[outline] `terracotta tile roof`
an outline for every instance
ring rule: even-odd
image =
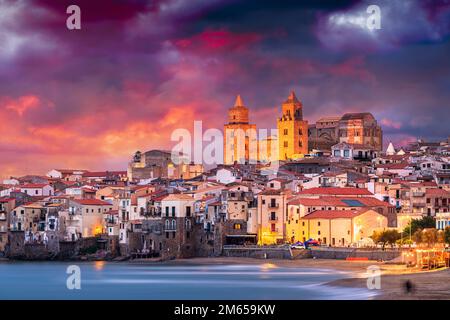
[[[22,189],[31,188],[42,188],[46,186],[49,186],[49,184],[44,183],[38,184],[40,183],[34,183],[36,184],[29,183],[31,184],[25,184],[17,187]]]
[[[409,163],[403,162],[405,163],[398,163],[382,164],[375,166],[378,168],[382,168],[391,170],[395,170],[404,169],[411,165],[407,164]]]
[[[298,198],[288,202],[288,205],[295,205],[314,206],[324,206],[328,205],[328,202],[324,199],[320,198],[316,199],[306,198]]]
[[[435,189],[427,189],[426,191],[426,195],[429,196],[437,196],[450,197],[450,192],[442,189],[437,188]]]
[[[259,195],[279,195],[283,192],[280,190],[271,189],[267,189],[259,193]]]
[[[344,188],[334,187],[315,187],[317,188],[306,189],[298,193],[300,194],[323,195],[373,195],[369,190],[361,188],[352,188],[348,187]]]
[[[361,212],[356,210],[318,210],[304,216],[302,219],[326,219],[347,218],[351,218],[355,217],[360,214],[361,214]]]
[[[169,201],[184,200],[190,200],[194,201],[194,198],[186,194],[171,194],[167,196],[166,196],[161,200],[165,201]]]
[[[97,199],[75,199],[77,200],[73,200],[73,201],[78,203],[82,205],[89,205],[106,206],[112,206],[112,204],[108,203],[108,202]]]
[[[90,177],[105,177],[108,175],[126,175],[127,173],[127,171],[102,171],[98,172],[84,172],[82,176],[87,178]]]

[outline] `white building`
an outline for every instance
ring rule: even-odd
[[[50,196],[54,195],[54,191],[53,187],[48,184],[24,184],[26,185],[19,186],[17,187],[21,190],[20,191],[31,196]]]

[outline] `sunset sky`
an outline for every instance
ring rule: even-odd
[[[191,128],[194,120],[203,120],[204,127],[222,128],[236,95],[240,94],[250,110],[251,121],[259,127],[274,128],[281,103],[293,89],[304,104],[304,117],[311,123],[323,116],[341,115],[346,112],[372,112],[384,128],[385,142],[404,144],[419,137],[427,139],[444,139],[450,134],[450,1],[344,1],[335,5],[334,1],[194,0],[126,1],[0,0],[0,177],[32,173],[43,174],[54,167],[93,170],[124,169],[135,151],[171,147],[170,134],[176,128]],[[366,8],[371,3],[381,7],[381,30],[371,30],[354,23],[358,17],[367,17]],[[82,30],[66,29],[66,7],[72,4],[80,5]]]

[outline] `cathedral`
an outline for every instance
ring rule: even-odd
[[[303,104],[292,91],[287,99],[281,104],[281,116],[277,118],[277,137],[270,136],[262,138],[258,136],[255,124],[250,124],[249,117],[249,110],[244,104],[240,95],[237,96],[234,106],[228,110],[228,123],[224,125],[224,164],[244,163],[269,162],[276,160],[293,160],[301,158],[315,150],[331,152],[331,147],[339,143],[346,143],[360,147],[370,148],[375,151],[381,151],[383,142],[381,128],[372,114],[367,112],[359,113],[347,113],[340,117],[325,117],[320,119],[314,124],[308,125],[308,121],[303,119]]]

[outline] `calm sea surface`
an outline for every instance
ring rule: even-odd
[[[261,265],[194,265],[111,263],[100,262],[72,263],[46,262],[0,262],[0,300],[11,299],[181,299],[193,300],[198,299],[369,299],[374,295],[370,290],[326,286],[324,283],[337,279],[351,276],[351,274],[321,269],[279,267],[275,264],[262,263]],[[79,265],[81,272],[81,290],[69,290],[66,283],[68,278],[67,267],[74,264]]]

